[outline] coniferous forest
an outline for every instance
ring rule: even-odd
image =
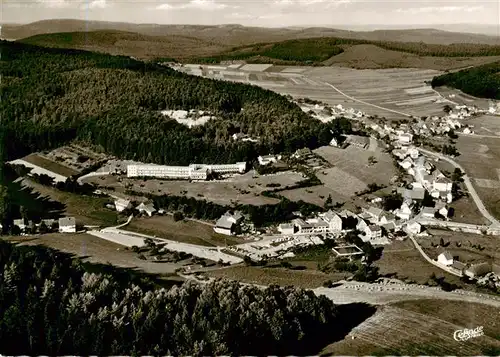
[[[328,144],[333,135],[340,135],[344,127],[338,122],[324,124],[311,118],[297,106],[279,94],[253,86],[189,76],[159,65],[141,62],[128,57],[108,55],[75,50],[45,48],[13,42],[1,41],[2,99],[0,107],[2,136],[8,138],[4,144],[7,158],[19,157],[34,151],[54,148],[75,139],[87,142],[121,158],[164,164],[213,163],[225,163],[254,159],[259,153],[290,152],[302,147],[315,147]],[[159,113],[165,109],[196,109],[208,111],[217,117],[198,127],[189,128]],[[257,143],[233,141],[231,135],[240,132],[262,139]]]
[[[313,292],[290,288],[271,287],[262,289],[219,280],[202,286],[195,283],[188,283],[168,289],[157,287],[152,279],[117,271],[90,273],[87,266],[64,253],[41,247],[15,246],[0,240],[0,353],[10,355],[245,355],[316,354],[311,349],[317,348],[323,339],[342,336],[348,324],[358,320],[371,309],[356,308],[356,312],[349,313],[349,318],[341,318],[340,310],[325,296],[316,296]]]
[[[440,76],[434,77],[431,83],[433,87],[446,86],[458,89],[468,94],[476,97],[500,100],[500,62],[496,62],[467,69],[452,73],[448,73]]]

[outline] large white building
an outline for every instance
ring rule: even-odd
[[[206,180],[210,172],[222,174],[243,173],[246,171],[246,162],[239,162],[235,164],[216,164],[212,165],[198,164],[192,164],[188,166],[172,166],[148,164],[142,165],[127,165],[127,177],[154,177],[178,179]]]

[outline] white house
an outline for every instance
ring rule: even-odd
[[[412,214],[412,211],[409,205],[405,202],[404,201],[400,208],[395,211],[396,216],[404,220],[409,220]]]
[[[419,156],[419,150],[417,148],[413,147],[409,148],[407,152],[409,156],[413,159],[417,159]]]
[[[293,224],[283,223],[278,226],[278,231],[283,234],[286,235],[294,234],[295,228]]]
[[[374,225],[369,225],[365,230],[365,237],[369,240],[373,240],[378,239],[382,237],[382,231],[380,226]]]
[[[452,181],[449,179],[445,177],[437,177],[433,182],[433,189],[438,191],[445,192],[450,192],[452,189]]]
[[[342,231],[342,220],[339,215],[337,215],[334,211],[330,210],[324,214],[322,218],[327,223],[329,227],[329,231],[333,233]]]
[[[313,228],[312,225],[306,222],[302,219],[301,218],[297,218],[293,220],[294,226],[296,226],[298,229],[298,233],[311,233],[313,232]]]
[[[445,266],[451,266],[453,263],[453,256],[447,251],[445,251],[439,255],[437,259],[438,263],[439,263]]]
[[[417,222],[413,222],[407,225],[406,224],[405,231],[409,234],[419,234],[421,231],[421,225]]]
[[[74,217],[61,217],[63,218],[59,218],[59,232],[70,233],[75,233],[76,231],[76,221]]]
[[[338,143],[336,139],[334,138],[333,137],[329,144],[331,145],[329,146],[332,146],[337,147],[338,145]]]
[[[144,202],[142,203],[135,208],[141,213],[145,213],[149,216],[151,217],[156,211],[156,210],[154,207],[153,203],[144,204]]]
[[[404,133],[399,135],[398,136],[398,141],[403,145],[407,145],[411,143],[413,138],[413,135],[409,133]]]
[[[116,199],[114,203],[116,210],[116,211],[121,212],[127,209],[133,208],[132,207],[132,205],[130,201],[129,200],[121,199]]]
[[[471,134],[473,133],[470,128],[466,127],[465,129],[464,127],[463,134]]]
[[[267,165],[271,163],[275,163],[279,160],[281,159],[281,155],[265,155],[263,156],[259,156],[258,159],[259,164],[263,166]]]
[[[403,161],[398,164],[403,167],[406,171],[407,170],[413,166],[414,166],[414,163],[411,157],[406,157]]]
[[[236,211],[232,212],[228,211],[218,219],[214,228],[214,231],[221,234],[229,235],[233,235],[237,226],[241,223],[244,218],[240,211]]]

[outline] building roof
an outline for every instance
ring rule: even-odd
[[[464,270],[466,266],[467,265],[459,261],[455,260],[454,260],[451,266],[451,267],[460,271]]]
[[[310,228],[311,226],[310,224],[306,222],[303,219],[297,218],[295,219],[294,220],[294,224],[298,226],[298,227],[305,228]]]
[[[216,225],[216,227],[219,228],[230,229],[232,228],[234,224],[233,222],[229,220],[227,216],[222,216],[217,220]]]
[[[382,216],[383,210],[376,207],[371,206],[365,211],[368,213],[373,216],[378,217]]]
[[[368,226],[368,229],[373,232],[377,232],[381,230],[381,227],[376,225],[372,225]]]
[[[287,229],[294,228],[294,225],[289,223],[281,223],[280,225],[279,223],[279,228],[282,229]]]
[[[144,204],[144,202],[137,206],[137,210],[142,210],[150,212],[152,212],[156,211],[156,210],[153,203],[150,203]]]
[[[432,207],[423,207],[421,211],[422,214],[430,214],[434,215],[435,211],[436,210]]]
[[[61,217],[63,218],[59,218],[59,226],[72,226],[76,225],[76,221],[74,217]]]
[[[388,212],[383,212],[381,216],[382,217],[380,218],[385,217],[387,221],[391,221],[391,220],[395,221],[396,220],[396,216],[392,213]]]
[[[445,251],[441,253],[440,256],[442,256],[446,259],[449,260],[453,260],[453,258],[452,254],[448,251]]]
[[[381,226],[388,231],[392,231],[396,229],[396,226],[394,222],[391,222],[387,223],[383,225]]]
[[[326,222],[330,222],[335,219],[340,219],[339,215],[336,214],[338,213],[331,211],[333,210],[329,210],[329,211],[325,213],[323,217]]]
[[[346,143],[351,144],[362,146],[363,147],[368,145],[369,143],[369,138],[367,137],[355,135],[347,135]]]

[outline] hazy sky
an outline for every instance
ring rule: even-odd
[[[395,0],[272,0],[178,0],[1,0],[1,22],[26,23],[43,19],[58,18],[71,18],[142,23],[181,24],[211,24],[238,23],[244,25],[278,27],[284,26],[357,25],[375,24],[386,25],[422,25],[468,23],[496,25],[500,23],[500,0],[484,1],[462,1],[440,0],[429,1]]]

